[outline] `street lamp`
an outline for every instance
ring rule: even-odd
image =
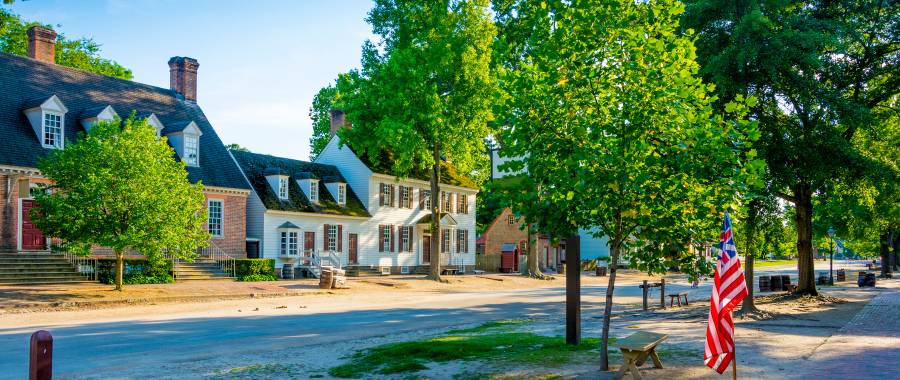
[[[829,276],[829,285],[834,285],[833,270],[833,266],[834,244],[834,236],[835,232],[832,226],[830,226],[827,232],[830,238],[830,245],[831,249],[830,253]]]

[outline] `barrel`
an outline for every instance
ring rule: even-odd
[[[782,287],[782,281],[781,276],[771,276],[770,281],[770,287],[771,291],[781,291]]]
[[[319,287],[322,289],[331,289],[333,285],[333,275],[331,270],[323,268],[321,272],[320,279]]]
[[[866,273],[865,278],[865,286],[874,287],[876,284],[876,277],[875,273]]]
[[[788,291],[791,284],[791,280],[789,275],[781,275],[782,289],[784,291]]]
[[[768,276],[760,276],[759,279],[759,291],[762,292],[766,292],[770,291],[770,277]]]
[[[287,264],[283,266],[282,273],[282,278],[285,279],[293,279],[294,275],[293,266]]]
[[[837,281],[839,282],[846,281],[846,274],[844,269],[839,269],[837,272]]]

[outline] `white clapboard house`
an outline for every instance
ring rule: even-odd
[[[431,197],[429,182],[424,178],[401,179],[364,161],[347,146],[340,146],[338,137],[333,137],[326,148],[311,162],[238,151],[231,152],[253,188],[247,206],[247,237],[258,241],[259,257],[276,259],[276,267],[283,270],[286,266],[296,272],[314,271],[319,264],[339,266],[348,270],[348,275],[427,273],[436,248],[442,251],[442,265],[466,272],[475,266],[475,200],[477,192],[470,180],[456,174],[451,165],[445,163],[447,175],[442,176],[441,195]],[[433,199],[441,202],[441,247],[430,247],[430,204]]]

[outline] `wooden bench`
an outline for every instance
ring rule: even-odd
[[[458,269],[454,268],[443,268],[442,270],[442,274],[449,275],[454,275],[458,273]]]
[[[649,356],[652,360],[655,368],[663,369],[663,367],[655,349],[659,344],[667,339],[667,335],[649,332],[639,331],[623,339],[616,341],[613,346],[618,347],[623,354],[624,362],[616,374],[614,378],[619,379],[625,376],[626,372],[630,372],[633,379],[637,380],[641,380],[642,378],[637,367],[641,366]]]
[[[679,306],[683,306],[681,300],[683,297],[685,306],[689,305],[688,300],[688,292],[679,292],[674,294],[669,294],[668,296],[670,299],[670,307],[673,306],[675,300],[677,299]]]

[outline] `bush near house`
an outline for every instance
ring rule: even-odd
[[[174,279],[172,275],[172,265],[171,261],[152,262],[146,259],[126,259],[124,264],[125,270],[123,276],[123,283],[128,284],[150,284],[173,283]],[[107,259],[98,259],[97,266],[97,278],[101,283],[114,284],[116,271],[116,260],[112,258]]]
[[[235,273],[238,281],[274,281],[278,279],[275,276],[275,259],[237,259],[235,262]]]

